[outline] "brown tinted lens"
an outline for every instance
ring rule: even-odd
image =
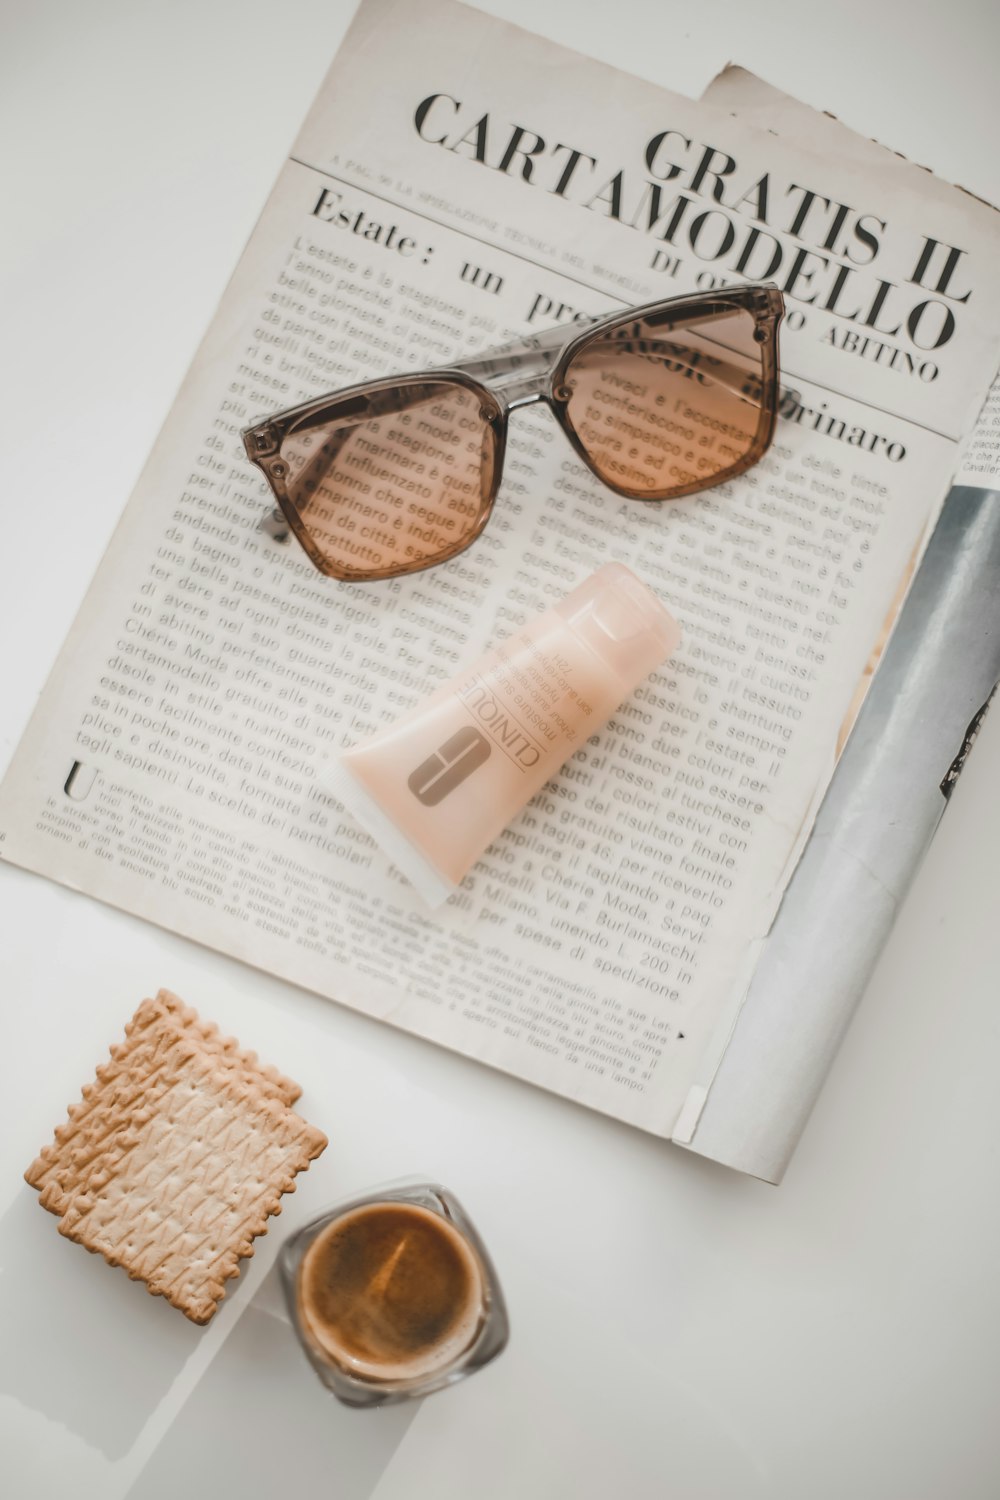
[[[456,553],[474,535],[490,494],[494,462],[494,432],[482,414],[478,394],[462,386],[442,381],[403,382],[389,390],[344,399],[292,430],[281,444],[281,457],[287,466],[285,489],[316,549],[337,572],[359,576],[389,576],[417,569]]]
[[[748,458],[763,428],[762,398],[763,370],[762,345],[754,339],[755,321],[750,312],[740,309],[706,313],[674,325],[635,320],[597,337],[575,356],[566,373],[568,420],[596,470],[610,485],[652,498],[710,485]]]

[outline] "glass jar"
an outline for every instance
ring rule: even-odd
[[[388,1405],[432,1393],[469,1376],[495,1358],[508,1343],[509,1325],[500,1282],[482,1240],[456,1197],[438,1184],[390,1184],[335,1206],[289,1237],[280,1251],[279,1266],[291,1320],[306,1354],[323,1383],[346,1405],[360,1407]]]

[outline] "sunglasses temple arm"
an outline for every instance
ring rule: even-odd
[[[671,362],[679,365],[693,374],[700,375],[748,404],[760,406],[760,401],[746,390],[747,375],[736,365],[714,358],[715,369],[707,370],[698,360],[685,358],[683,351],[672,347],[670,354]],[[777,392],[779,404],[790,402],[793,406],[802,402],[798,391],[780,384]],[[751,376],[751,380],[757,380],[757,376]]]
[[[327,472],[355,430],[359,420],[367,420],[414,409],[437,399],[437,392],[415,401],[405,393],[390,390],[372,393],[364,398],[364,412],[354,412],[352,418],[345,418],[343,425],[330,430],[318,449],[295,477],[295,507],[300,516],[307,510],[315,497],[319,486],[310,484],[312,474]],[[290,531],[288,521],[279,507],[275,507],[262,518],[257,528],[278,542],[288,541]]]
[[[296,477],[295,484],[298,491],[294,501],[296,510],[300,515],[308,508],[316,494],[316,486],[309,490],[310,476],[321,467],[324,471],[330,467],[351,434],[352,427],[332,431],[317,451]],[[285,542],[289,539],[290,529],[288,521],[279,507],[275,507],[258,522],[258,529],[278,542]]]
[[[485,352],[469,360],[449,366],[478,379],[495,379],[522,371],[525,364],[538,364],[537,356],[549,356],[559,351],[579,330],[578,326],[572,331],[558,325],[535,335],[529,335],[521,339]],[[760,404],[744,390],[745,380],[743,373],[735,366],[727,367],[726,372],[708,372],[694,362],[688,362],[678,351],[672,353],[672,358],[693,372],[702,374],[749,404]],[[797,401],[798,392],[781,387],[778,396],[784,401],[788,396]]]
[[[265,534],[275,541],[281,543],[288,542],[290,535],[290,528],[287,519],[278,507],[274,507],[261,518],[257,526],[257,530]]]

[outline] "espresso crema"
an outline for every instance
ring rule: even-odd
[[[395,1381],[421,1378],[443,1370],[469,1348],[479,1332],[484,1316],[484,1281],[477,1255],[461,1233],[445,1218],[420,1206],[396,1202],[361,1205],[329,1223],[308,1247],[298,1271],[298,1308],[303,1324],[327,1355],[356,1376],[375,1381]]]

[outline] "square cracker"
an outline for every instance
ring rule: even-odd
[[[253,1239],[266,1232],[268,1217],[281,1211],[281,1195],[294,1189],[294,1177],[324,1150],[327,1138],[286,1106],[239,1077],[237,1070],[221,1068],[188,1038],[160,1071],[157,1097],[137,1109],[131,1091],[106,1101],[92,1112],[96,1150],[90,1160],[85,1185],[70,1196],[59,1231],[147,1284],[150,1293],[163,1296],[195,1323],[209,1322],[225,1293],[225,1281],[239,1274],[239,1259],[253,1254]]]
[[[64,1212],[70,1192],[84,1185],[91,1160],[99,1151],[109,1117],[121,1121],[129,1112],[149,1109],[166,1085],[172,1064],[192,1046],[243,1081],[282,1103],[292,1105],[301,1093],[299,1086],[276,1070],[259,1063],[255,1053],[242,1051],[235,1039],[222,1036],[213,1024],[201,1021],[195,1012],[167,990],[161,990],[154,1000],[144,1000],[126,1027],[126,1041],[111,1048],[109,1061],[96,1069],[95,1081],[83,1087],[81,1103],[69,1106],[67,1121],[55,1130],[53,1143],[44,1148],[25,1173],[26,1180],[41,1191],[41,1205],[58,1214]]]

